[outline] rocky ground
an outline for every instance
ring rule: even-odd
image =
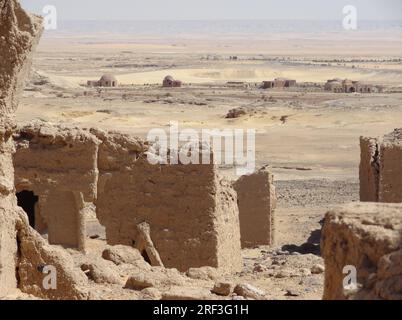
[[[226,276],[218,276],[213,271],[205,272],[198,272],[191,275],[196,280],[202,280],[196,284],[202,288],[197,296],[202,293],[206,294],[216,282],[229,283],[233,286],[237,284],[248,284],[263,291],[262,299],[321,299],[323,291],[324,271],[323,260],[320,255],[320,233],[322,221],[328,208],[335,207],[340,204],[358,200],[358,185],[356,181],[298,180],[294,181],[277,181],[276,185],[278,196],[278,208],[276,212],[276,221],[277,225],[275,246],[271,247],[264,246],[242,250],[244,267],[242,272],[234,275]],[[105,247],[105,237],[103,228],[97,222],[93,214],[88,221],[88,236],[94,239],[90,243],[91,255],[85,258],[88,262],[99,260]],[[115,297],[125,298],[134,297],[120,288],[114,293]],[[112,289],[105,286],[104,290],[113,297]],[[191,292],[181,293],[188,296]]]

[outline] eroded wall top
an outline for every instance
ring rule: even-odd
[[[24,86],[26,76],[30,67],[32,53],[39,40],[42,30],[42,22],[41,18],[30,14],[24,11],[16,0],[0,0],[0,118],[16,110],[18,103],[18,97]]]

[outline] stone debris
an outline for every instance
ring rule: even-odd
[[[216,280],[220,275],[220,273],[218,269],[210,267],[202,267],[200,268],[190,268],[186,273],[186,274],[189,278],[201,280]]]
[[[265,295],[264,291],[246,283],[247,284],[238,284],[234,289],[234,293],[245,298],[251,298],[249,299],[259,300],[263,299]]]
[[[210,291],[213,293],[222,296],[228,296],[232,294],[235,286],[234,285],[233,283],[229,282],[216,282],[212,290]]]
[[[135,241],[135,246],[142,254],[150,264],[152,266],[159,266],[163,267],[164,266],[159,254],[154,245],[151,238],[150,227],[148,223],[144,222],[137,225],[137,231],[138,229],[137,238]]]
[[[218,297],[214,295],[207,289],[191,287],[174,286],[165,291],[162,294],[162,299],[165,300],[214,300]]]
[[[167,269],[159,267],[153,267],[150,271],[144,272],[139,272],[138,274],[132,275],[129,277],[124,287],[135,290],[140,290],[151,287],[163,287],[176,286],[184,285],[188,280],[176,269]]]
[[[102,257],[106,260],[107,260],[111,261],[117,265],[126,264],[134,264],[140,260],[144,260],[140,252],[136,249],[131,247],[121,245],[117,245],[115,246],[108,246],[102,253]]]
[[[80,267],[83,272],[85,273],[88,278],[96,283],[105,283],[123,285],[124,281],[119,275],[119,273],[115,266],[112,262],[101,259],[97,259],[96,261],[90,261],[82,263]]]
[[[311,271],[312,274],[320,274],[324,272],[325,271],[325,267],[324,266],[319,264],[316,264],[312,266]]]
[[[237,108],[229,110],[225,118],[228,119],[232,119],[239,118],[247,114],[246,110],[243,108]]]

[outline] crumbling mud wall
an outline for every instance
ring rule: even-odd
[[[380,172],[379,195],[379,202],[396,203],[402,203],[402,129],[397,129],[384,137],[380,146]]]
[[[39,198],[35,208],[34,228],[39,232],[48,233],[49,244],[60,244],[66,247],[77,247],[85,250],[85,218],[83,209],[86,201],[96,203],[98,219],[106,228],[108,242],[112,244],[124,244],[138,248],[153,266],[169,266],[185,270],[191,267],[206,266],[218,267],[226,271],[239,270],[241,262],[237,204],[234,190],[218,176],[213,165],[151,165],[147,158],[148,145],[135,137],[118,133],[106,133],[97,129],[85,130],[54,126],[40,122],[19,128],[15,137],[17,151],[14,156],[16,192],[30,191]]]
[[[367,202],[378,202],[379,182],[379,173],[380,167],[379,160],[378,139],[373,138],[360,137],[361,160],[359,169],[360,187],[360,201]]]
[[[116,133],[107,135],[98,131],[93,131],[103,143],[100,145],[98,162],[99,176],[97,205],[97,214],[100,221],[106,228],[107,239],[110,244],[122,244],[136,247],[141,238],[138,226],[143,223],[149,224],[149,237],[154,248],[158,253],[163,264],[167,267],[174,267],[182,271],[192,267],[210,266],[220,268],[223,272],[239,271],[241,267],[240,236],[236,195],[233,189],[218,177],[214,165],[152,165],[147,161],[146,146],[134,138]],[[143,254],[147,260],[151,260],[149,256],[150,250],[143,250]]]
[[[391,299],[402,300],[402,204],[368,203],[352,203],[327,213],[322,231],[321,246],[321,252],[325,262],[325,278],[323,299]],[[356,268],[357,288],[349,288],[344,286],[344,279],[348,274],[343,272],[348,265]]]
[[[11,137],[13,128],[13,122],[12,115],[17,106],[19,93],[24,85],[25,78],[30,67],[32,54],[38,42],[41,32],[41,22],[40,18],[26,13],[15,0],[0,0],[0,107],[0,293],[5,293],[17,286],[16,270],[17,264],[17,258],[16,223],[19,211],[14,192],[14,178],[12,160],[13,145]]]
[[[17,200],[15,194],[12,154],[14,150],[14,144],[12,136],[15,129],[12,117],[18,103],[18,97],[30,66],[32,53],[39,40],[42,30],[40,18],[29,14],[24,11],[16,0],[0,0],[0,131],[0,297],[14,289],[19,288],[31,293],[30,284],[36,283],[38,286],[35,292],[42,291],[40,296],[50,298],[54,297],[67,298],[82,297],[83,293],[78,290],[70,289],[78,287],[80,280],[72,276],[68,264],[63,261],[62,254],[50,246],[46,246],[41,236],[29,227],[27,216],[17,205]],[[60,285],[56,290],[46,292],[42,285],[43,273],[38,272],[38,265],[55,265]]]
[[[41,19],[24,11],[16,0],[0,0],[0,55],[1,59],[0,66],[0,113],[3,117],[6,115],[11,115],[17,108],[19,96],[25,84],[25,80],[29,72],[31,66],[33,53],[41,35],[42,31]]]
[[[15,276],[17,247],[16,234],[16,229],[15,227],[18,209],[14,195],[12,158],[11,157],[13,147],[10,136],[11,136],[11,128],[6,124],[2,123],[2,127],[0,130],[0,292],[5,292],[17,286],[17,281]]]
[[[360,177],[360,200],[366,202],[402,203],[402,129],[396,129],[391,133],[380,139],[368,138],[361,137],[361,150]]]
[[[86,131],[76,128],[69,128],[38,122],[19,128],[15,136],[17,148],[13,158],[15,170],[15,184],[17,192],[32,191],[38,198],[38,203],[35,207],[35,229],[41,232],[48,232],[49,244],[57,244],[85,249],[85,219],[83,209],[86,202],[94,202],[97,194],[97,183],[98,177],[97,162],[98,148],[100,141],[93,135]]]
[[[19,255],[17,255],[18,269],[17,267],[18,283],[18,288],[24,292],[40,298],[49,299],[87,300],[90,294],[88,288],[88,280],[84,273],[78,268],[74,264],[72,257],[65,251],[59,247],[50,245],[44,238],[33,229],[29,227],[26,215],[20,210],[20,217],[17,224],[17,240],[19,244]],[[49,280],[45,277],[55,275],[54,280]],[[50,267],[55,269],[46,269]]]
[[[239,212],[241,239],[242,247],[252,247],[262,245],[273,245],[275,232],[274,221],[274,213],[276,205],[276,198],[275,187],[273,183],[273,176],[268,169],[263,168],[252,174],[240,177],[233,185],[237,193]]]

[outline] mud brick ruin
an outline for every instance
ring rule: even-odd
[[[401,300],[402,274],[402,129],[397,129],[380,139],[360,137],[361,152],[360,175],[360,203],[348,204],[327,213],[322,231],[321,244],[321,253],[325,261],[325,278],[323,299],[372,299]],[[345,266],[355,268],[357,279],[356,287],[344,287],[344,281],[346,275],[344,271]]]
[[[242,247],[253,247],[261,245],[274,245],[275,224],[274,213],[276,205],[276,200],[275,187],[273,183],[273,176],[268,169],[263,168],[252,174],[240,177],[233,185],[237,193],[238,199],[241,239]]]
[[[84,214],[85,202],[94,202],[96,198],[98,173],[97,168],[97,155],[100,142],[97,138],[87,132],[76,129],[62,129],[42,124],[32,124],[18,130],[14,137],[17,148],[13,159],[15,171],[15,181],[18,203],[27,213],[32,227],[41,233],[48,233],[49,244],[57,244],[85,249],[85,218]]]
[[[13,122],[12,115],[18,104],[18,97],[24,85],[24,80],[29,70],[32,52],[37,44],[41,33],[41,22],[39,18],[26,14],[17,2],[1,0],[0,5],[0,40],[0,54],[1,58],[0,65],[0,169],[0,292],[17,286],[16,272],[17,262],[17,225],[23,225],[22,210],[18,208],[14,190],[14,172],[12,162],[12,153],[14,148],[12,140]]]
[[[297,82],[296,81],[296,80],[284,78],[277,78],[271,81],[263,81],[261,87],[263,89],[280,88],[284,88],[295,87]]]
[[[398,204],[368,203],[356,203],[343,206],[327,213],[322,231],[321,246],[321,253],[325,261],[325,268],[324,299],[393,299],[398,300],[402,299],[401,289],[402,281],[402,205]],[[343,280],[346,276],[342,269],[347,266],[352,266],[356,268],[357,288],[345,289]]]
[[[192,267],[210,266],[224,269],[228,271],[237,271],[241,269],[238,211],[236,204],[236,195],[233,189],[218,176],[215,165],[151,165],[146,158],[146,154],[138,142],[129,137],[119,135],[103,136],[97,135],[104,142],[100,145],[98,161],[99,169],[98,195],[96,204],[99,221],[105,226],[109,243],[136,246],[141,235],[136,226],[145,221],[149,224],[151,238],[165,266],[177,268],[182,271]]]
[[[95,203],[98,219],[105,226],[108,243],[114,245],[121,244],[136,247],[151,264],[177,268],[183,272],[191,267],[209,266],[237,272],[241,268],[238,212],[235,191],[217,175],[215,165],[151,165],[147,158],[147,146],[139,139],[118,133],[107,133],[97,129],[85,130],[58,127],[43,123],[35,123],[19,129],[15,135],[17,150],[14,156],[15,182],[18,200],[23,208],[36,200],[33,210],[28,210],[37,232],[48,234],[49,243],[85,250],[85,203]],[[145,229],[140,226],[145,223],[149,226]]]
[[[396,129],[391,133],[381,138],[371,138],[361,137],[360,141],[361,151],[360,176],[360,200],[367,202],[375,202],[398,203],[402,203],[402,129]]]

